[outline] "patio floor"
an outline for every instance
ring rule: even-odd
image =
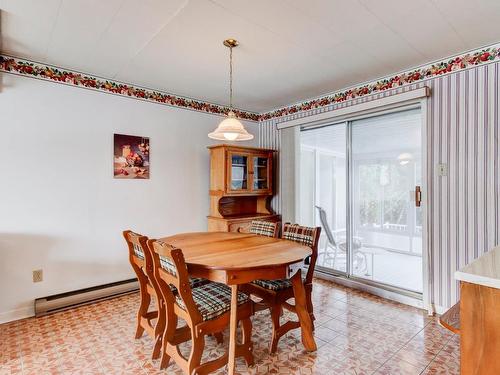
[[[363,246],[359,251],[366,256],[366,265],[361,254],[357,256],[354,271],[355,276],[417,292],[422,292],[423,288],[422,271],[422,256],[410,255],[372,247]],[[327,268],[332,268],[336,270],[345,271],[346,267],[346,260],[345,253],[339,252],[335,258],[334,264],[334,251],[330,248],[325,255],[321,250],[318,258],[317,265]]]

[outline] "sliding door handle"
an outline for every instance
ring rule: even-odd
[[[416,186],[415,189],[415,205],[416,207],[420,207],[421,205],[421,196],[422,196],[421,192],[421,188],[420,186]]]

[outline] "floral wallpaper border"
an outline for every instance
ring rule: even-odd
[[[260,114],[241,110],[234,110],[238,118],[251,121],[264,121],[350,100],[367,95],[388,90],[462,70],[500,60],[500,43],[491,46],[479,49],[395,75],[345,90],[343,90],[307,101]],[[0,71],[76,86],[176,107],[220,115],[225,115],[229,111],[228,107],[174,95],[156,90],[152,90],[101,78],[96,78],[89,75],[6,55],[0,55]]]
[[[81,73],[39,63],[6,55],[0,55],[0,71],[51,81],[64,84],[87,88],[95,90],[171,106],[219,115],[225,115],[229,111],[229,107],[222,106],[201,101],[182,97],[160,91],[142,88],[133,85],[95,77]],[[237,117],[244,120],[259,121],[259,114],[240,110],[234,110]]]
[[[260,121],[264,121],[333,104],[353,99],[367,95],[392,89],[428,79],[492,62],[500,59],[500,43],[489,47],[483,48],[450,58],[444,61],[428,64],[413,70],[405,72],[360,86],[340,91],[308,101],[289,106],[262,114],[258,117]]]

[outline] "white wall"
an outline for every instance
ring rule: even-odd
[[[218,116],[169,107],[23,77],[3,74],[0,96],[1,162],[0,185],[0,323],[32,315],[34,298],[126,279],[134,276],[128,263],[125,244],[121,234],[124,229],[131,229],[155,237],[186,231],[206,230],[206,217],[208,210],[209,161],[206,146],[212,143],[206,135],[221,121]],[[148,136],[151,143],[151,180],[113,180],[113,136],[114,132]],[[32,283],[32,271],[36,269],[44,269],[44,282]],[[246,123],[247,129],[256,135],[258,128],[256,124]]]

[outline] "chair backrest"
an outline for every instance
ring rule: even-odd
[[[127,243],[129,251],[129,261],[137,276],[140,281],[150,282],[150,279],[153,275],[153,265],[152,258],[147,246],[148,237],[141,235],[130,230],[127,230],[122,233]]]
[[[175,304],[180,309],[187,314],[181,317],[195,324],[202,321],[202,317],[193,299],[189,276],[182,250],[174,247],[167,243],[160,240],[148,240],[148,246],[152,253],[154,268],[154,273],[160,289],[166,303],[167,319],[174,319],[175,311]],[[180,298],[185,308],[180,308],[177,298]],[[174,333],[168,328],[169,332],[167,336]],[[175,287],[174,291],[172,287]]]
[[[313,278],[315,266],[318,254],[318,244],[321,231],[321,227],[308,227],[297,224],[284,223],[282,238],[300,243],[300,244],[308,246],[312,249],[312,253],[310,257],[309,265],[305,280],[305,283],[311,283]]]
[[[279,230],[279,222],[273,222],[261,220],[252,220],[249,231],[251,233],[264,236],[277,238]]]
[[[337,245],[334,237],[327,220],[327,216],[325,210],[319,206],[314,206],[318,209],[321,225],[324,229],[328,240],[330,244],[336,247]]]

